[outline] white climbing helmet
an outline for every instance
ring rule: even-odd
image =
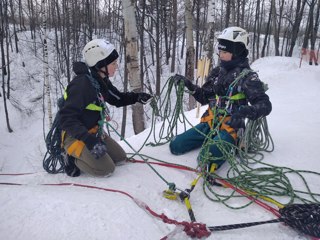
[[[108,41],[104,39],[94,39],[86,44],[82,52],[85,62],[89,67],[93,67],[97,65],[97,63],[103,61],[104,66],[105,66],[109,64],[118,58],[119,55],[115,49],[114,45],[112,44]],[[104,67],[102,66],[96,66],[99,68]]]
[[[225,29],[224,29],[220,35],[218,36],[218,40],[225,40],[230,41],[236,43],[243,43],[246,49],[248,49],[249,39],[247,31],[239,27],[229,27]]]

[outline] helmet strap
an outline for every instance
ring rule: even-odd
[[[101,73],[105,76],[101,76],[102,78],[107,77],[108,77],[108,75],[107,66],[106,66],[102,68],[100,68],[100,69],[96,67],[97,72],[101,74]]]

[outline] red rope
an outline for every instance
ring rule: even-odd
[[[269,211],[276,216],[279,217],[281,216],[278,210],[259,200],[251,196],[244,191],[234,186],[225,180],[221,179],[215,179],[227,187],[232,189],[251,200],[255,202],[255,203]],[[177,165],[169,163],[149,162],[148,163],[177,169],[190,171],[195,172],[200,172],[195,169],[190,168],[185,166]],[[67,183],[63,183],[59,184],[46,184],[49,185],[69,185],[85,187],[90,188],[94,188],[107,191],[117,192],[122,193],[121,191],[111,189],[101,188],[93,186],[77,184]],[[145,161],[141,160],[134,159],[130,159],[129,162],[138,163],[146,163]],[[11,175],[13,176],[18,175],[22,175],[33,174],[31,173],[22,173],[20,174],[0,174],[1,175]],[[130,196],[133,200],[133,197],[129,195],[129,198]],[[20,185],[18,184],[11,184],[14,185]],[[123,192],[123,194],[125,194],[126,195],[127,194]]]
[[[261,201],[260,200],[253,197],[244,191],[234,186],[228,182],[222,179],[218,179],[216,180],[227,187],[232,189],[244,196],[253,201],[260,206],[264,208],[272,213],[276,216],[279,217],[281,216],[278,210]]]
[[[276,216],[279,217],[281,216],[278,210],[261,201],[260,200],[253,197],[244,191],[232,185],[232,184],[225,180],[216,178],[216,180],[227,187],[232,189],[239,193],[240,194],[246,197],[250,200],[254,201],[255,203],[269,211]],[[161,163],[151,162],[149,163],[156,164],[167,167],[176,168],[178,169],[191,171],[196,172],[200,172],[194,169],[184,166],[178,166],[173,164],[167,163]],[[129,160],[132,161],[141,163],[145,163],[145,161],[139,160],[133,159],[135,160]]]
[[[160,215],[155,212],[152,210],[147,206],[146,205],[146,209],[150,212],[149,213],[155,217],[159,218],[165,223],[178,225],[183,226],[183,230],[185,231],[188,236],[195,238],[201,238],[210,236],[211,232],[207,228],[205,224],[193,222],[185,222],[187,221],[180,222],[169,218],[164,214],[163,213]],[[167,237],[165,237],[160,240],[164,240],[168,238]]]
[[[40,184],[38,185],[51,186],[70,186],[87,188],[101,190],[111,192],[119,193],[125,195],[133,200],[138,206],[147,210],[151,215],[160,219],[165,223],[170,224],[180,225],[184,227],[183,231],[184,230],[188,236],[195,238],[198,238],[207,237],[211,234],[210,230],[208,230],[205,224],[192,222],[185,222],[187,221],[180,222],[169,218],[164,214],[159,214],[155,212],[147,205],[134,197],[128,193],[124,191],[113,189],[100,187],[89,185],[73,183],[48,183],[46,184]],[[12,183],[4,182],[0,182],[0,185],[16,185],[21,186],[26,185],[28,184]],[[163,238],[161,239],[167,239],[165,238],[167,237]]]
[[[36,173],[0,173],[0,176],[14,176],[27,175],[31,175]]]
[[[153,162],[146,161],[134,159],[130,159],[127,161],[134,163],[147,163],[155,165],[158,165],[166,167],[174,168],[182,170],[190,171],[195,172],[196,172],[198,171],[194,169],[186,166],[177,165],[170,163]]]

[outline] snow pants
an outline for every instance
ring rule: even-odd
[[[114,172],[116,164],[117,166],[124,162],[127,158],[125,152],[119,144],[109,136],[105,135],[107,136],[103,139],[107,147],[107,154],[100,158],[96,160],[85,145],[79,157],[74,154],[70,154],[75,158],[75,165],[82,171],[94,176],[106,176],[110,175]],[[73,143],[78,140],[73,138],[66,134],[64,141],[64,147],[66,151]]]
[[[171,140],[169,147],[172,154],[177,155],[181,155],[190,151],[201,147],[207,140],[206,136],[210,133],[210,127],[208,123],[199,123],[199,124],[183,133],[178,135]],[[214,144],[208,146],[208,149],[202,148],[198,156],[198,161],[201,163],[207,163],[208,170],[214,162],[217,166],[218,169],[227,159],[223,159],[223,154],[219,148]],[[213,135],[212,138],[214,140],[220,140],[225,141],[232,144],[236,144],[234,138],[225,130],[220,130],[218,135]],[[206,152],[207,150],[212,157],[208,159]]]

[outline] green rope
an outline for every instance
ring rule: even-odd
[[[233,206],[228,202],[235,197],[242,197],[233,190],[232,191],[218,188],[209,181],[207,177],[216,178],[223,178],[215,173],[207,173],[205,166],[211,161],[225,159],[230,166],[226,174],[225,179],[233,185],[246,191],[254,193],[253,198],[259,198],[260,196],[275,197],[281,199],[288,204],[296,202],[319,202],[320,193],[313,193],[308,184],[304,176],[307,174],[319,177],[319,173],[309,171],[295,170],[288,168],[275,166],[262,162],[264,156],[263,152],[272,152],[274,149],[274,143],[268,128],[267,120],[265,117],[254,121],[248,121],[245,130],[240,137],[238,144],[234,145],[228,142],[220,140],[212,140],[213,136],[219,135],[219,129],[226,116],[226,112],[219,109],[213,108],[214,117],[218,113],[223,116],[219,121],[216,117],[214,127],[206,137],[200,152],[204,155],[200,157],[205,160],[199,164],[203,176],[206,176],[203,182],[203,187],[204,193],[211,201],[218,201],[231,208],[243,208],[251,204],[254,201],[250,201],[242,206]],[[167,143],[177,134],[177,127],[178,119],[186,130],[187,123],[193,127],[185,116],[182,108],[184,88],[183,83],[176,86],[177,101],[173,108],[171,104],[173,85],[169,80],[168,88],[163,103],[157,108],[157,112],[163,121],[160,129],[158,138],[154,137],[156,143],[148,145],[156,146]],[[297,175],[303,184],[304,190],[298,190],[294,189],[293,184],[290,180],[291,175]],[[208,150],[212,144],[216,145],[223,155],[222,157],[218,158],[212,155]],[[250,166],[260,163],[264,166],[255,169]],[[155,125],[152,130],[155,135]],[[164,138],[166,142],[161,142]],[[167,126],[167,131],[164,130]]]
[[[110,124],[109,123],[108,121],[104,121],[104,123],[108,125],[121,139],[134,151],[134,155],[138,155],[151,169],[155,172],[158,177],[168,185],[169,189],[174,190],[178,189],[174,183],[170,182],[167,181],[153,166],[149,163],[147,158],[134,149],[130,143],[121,137],[120,133]],[[132,159],[132,156],[131,157]]]
[[[274,143],[269,131],[266,117],[255,120],[256,121],[249,120],[246,125],[244,134],[240,133],[238,146],[243,150],[239,152],[239,158],[247,164],[252,163],[259,162],[263,160],[264,156],[261,152],[274,152]]]
[[[154,146],[158,146],[163,145],[169,142],[173,137],[177,135],[178,131],[178,126],[182,124],[186,131],[186,118],[183,111],[183,104],[184,86],[183,82],[176,86],[171,79],[173,78],[171,76],[165,84],[159,96],[163,96],[163,100],[161,102],[161,98],[151,104],[153,111],[150,135],[153,133],[153,138],[154,142],[150,142],[146,145]],[[176,104],[172,105],[172,95],[176,96]],[[158,136],[155,135],[158,133]]]
[[[207,136],[202,133],[206,138],[200,152],[204,155],[200,157],[205,161],[198,163],[204,177],[203,184],[203,190],[206,197],[214,202],[220,202],[226,206],[233,209],[243,208],[253,203],[253,199],[241,205],[234,206],[233,198],[244,198],[233,190],[218,187],[213,184],[212,180],[217,179],[224,179],[236,187],[245,190],[255,198],[263,196],[280,199],[285,202],[285,205],[297,202],[309,203],[314,202],[319,203],[320,193],[314,193],[310,187],[305,176],[308,175],[315,177],[320,177],[320,174],[312,171],[295,170],[285,167],[280,167],[262,162],[264,156],[263,152],[272,152],[274,149],[274,143],[270,134],[266,118],[261,118],[255,121],[248,121],[244,133],[239,133],[240,139],[237,145],[221,140],[213,140],[213,136],[219,135],[219,129],[226,116],[226,112],[219,109],[213,109],[214,114],[219,113],[222,117],[219,121],[216,117],[214,127]],[[164,98],[154,98],[150,104],[153,110],[150,131],[146,139],[138,151],[135,151],[131,145],[121,137],[119,133],[110,125],[107,122],[107,126],[113,129],[128,146],[135,152],[129,157],[139,156],[169,187],[172,191],[180,188],[176,188],[175,184],[168,181],[152,167],[148,160],[151,159],[164,163],[169,163],[140,153],[141,149],[146,145],[157,146],[168,143],[178,132],[178,126],[183,126],[184,130],[189,126],[193,127],[186,117],[183,110],[184,92],[184,85],[183,80],[179,85],[175,86],[169,77],[160,94]],[[211,161],[218,160],[225,159],[230,166],[224,178],[215,173],[208,173],[205,166]],[[212,144],[216,145],[223,155],[220,159],[212,155],[209,150]],[[295,189],[294,185],[290,179],[294,176],[298,176],[303,185],[300,189]],[[146,143],[152,135],[153,137],[153,142]],[[172,103],[176,95],[176,105]],[[189,167],[183,165],[173,164],[177,166]],[[258,163],[263,167],[256,167]],[[254,165],[256,168],[250,167]]]

